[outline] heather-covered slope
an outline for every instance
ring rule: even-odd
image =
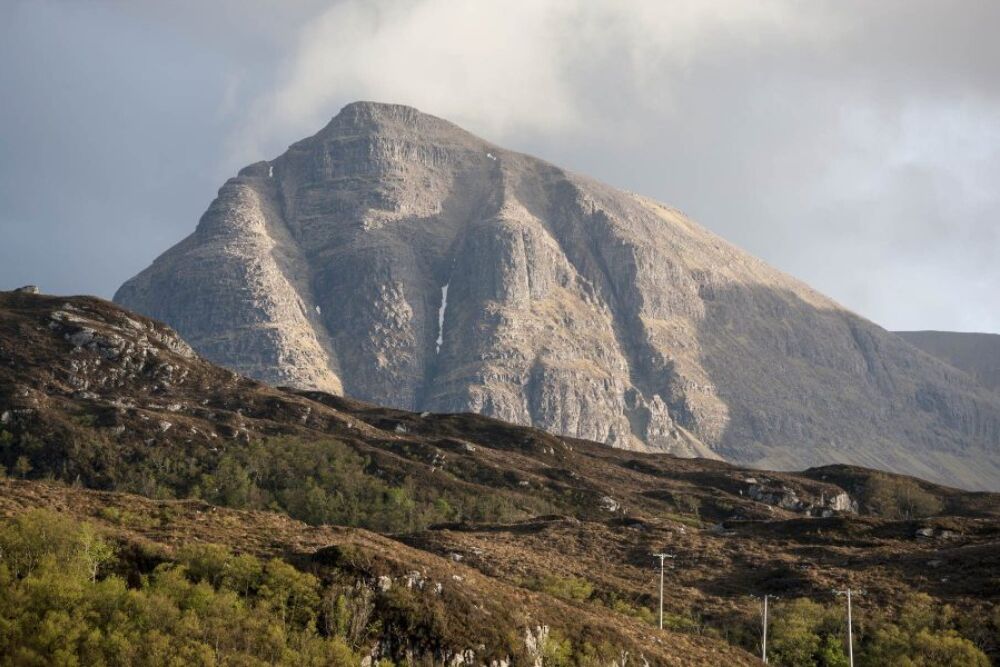
[[[946,365],[936,363],[888,333],[709,233],[673,209],[482,141],[448,122],[402,106],[358,102],[344,108],[325,128],[272,161],[250,165],[224,185],[194,233],[120,288],[115,301],[171,324],[206,358],[268,382],[320,389],[415,411],[471,411],[624,448],[654,450],[787,469],[840,461],[887,469],[970,488],[1000,488],[1000,400]]]
[[[0,516],[14,516],[39,506],[94,523],[119,545],[120,574],[135,585],[160,562],[184,562],[183,549],[208,542],[262,558],[278,556],[321,579],[324,595],[346,593],[353,614],[370,614],[350,634],[352,650],[397,658],[454,660],[456,655],[475,665],[510,656],[519,662],[537,654],[541,626],[582,666],[597,652],[630,664],[753,664],[757,611],[749,592],[813,598],[836,618],[839,609],[829,590],[849,584],[868,592],[856,611],[860,628],[890,622],[916,593],[935,609],[946,603],[961,613],[946,622],[992,654],[992,612],[998,592],[998,497],[845,465],[788,474],[744,469],[717,461],[622,450],[474,415],[419,414],[374,406],[323,393],[275,389],[201,360],[170,328],[97,299],[0,293],[0,467],[21,480],[0,481]],[[668,633],[655,630],[656,574],[650,554],[665,550],[677,554],[666,603]],[[322,636],[341,632],[325,606],[319,610]],[[875,633],[858,634],[868,652]]]

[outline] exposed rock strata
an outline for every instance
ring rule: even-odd
[[[976,386],[966,375],[925,356],[898,338],[709,233],[675,210],[478,139],[447,122],[404,106],[358,103],[347,106],[318,134],[295,144],[276,160],[250,165],[224,185],[195,232],[118,290],[116,302],[170,323],[205,357],[268,382],[340,391],[366,400],[413,410],[472,411],[622,447],[658,450],[786,469],[841,461],[901,471],[961,486],[1000,488],[1000,399]]]

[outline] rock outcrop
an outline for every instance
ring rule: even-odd
[[[116,302],[171,324],[204,357],[267,382],[323,389],[409,410],[444,412],[471,411],[626,448],[647,449],[787,469],[840,461],[889,469],[966,487],[1000,488],[1000,399],[965,376],[696,225],[681,212],[484,141],[447,122],[403,106],[356,102],[346,107],[318,134],[295,144],[275,160],[250,165],[225,184],[193,233],[120,288]]]

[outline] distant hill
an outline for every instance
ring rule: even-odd
[[[911,331],[909,332],[895,332],[903,339],[933,356],[971,375],[984,386],[994,390],[1000,390],[1000,334],[935,331]]]

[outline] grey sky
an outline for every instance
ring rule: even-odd
[[[34,281],[50,292],[111,295],[118,285],[192,230],[219,186],[243,164],[277,156],[291,143],[318,130],[342,105],[357,99],[407,103],[457,122],[487,139],[668,202],[729,239],[888,328],[1000,331],[1000,39],[1000,2],[892,0],[862,2],[591,0],[356,2],[55,2],[6,0],[0,11],[0,289]]]

